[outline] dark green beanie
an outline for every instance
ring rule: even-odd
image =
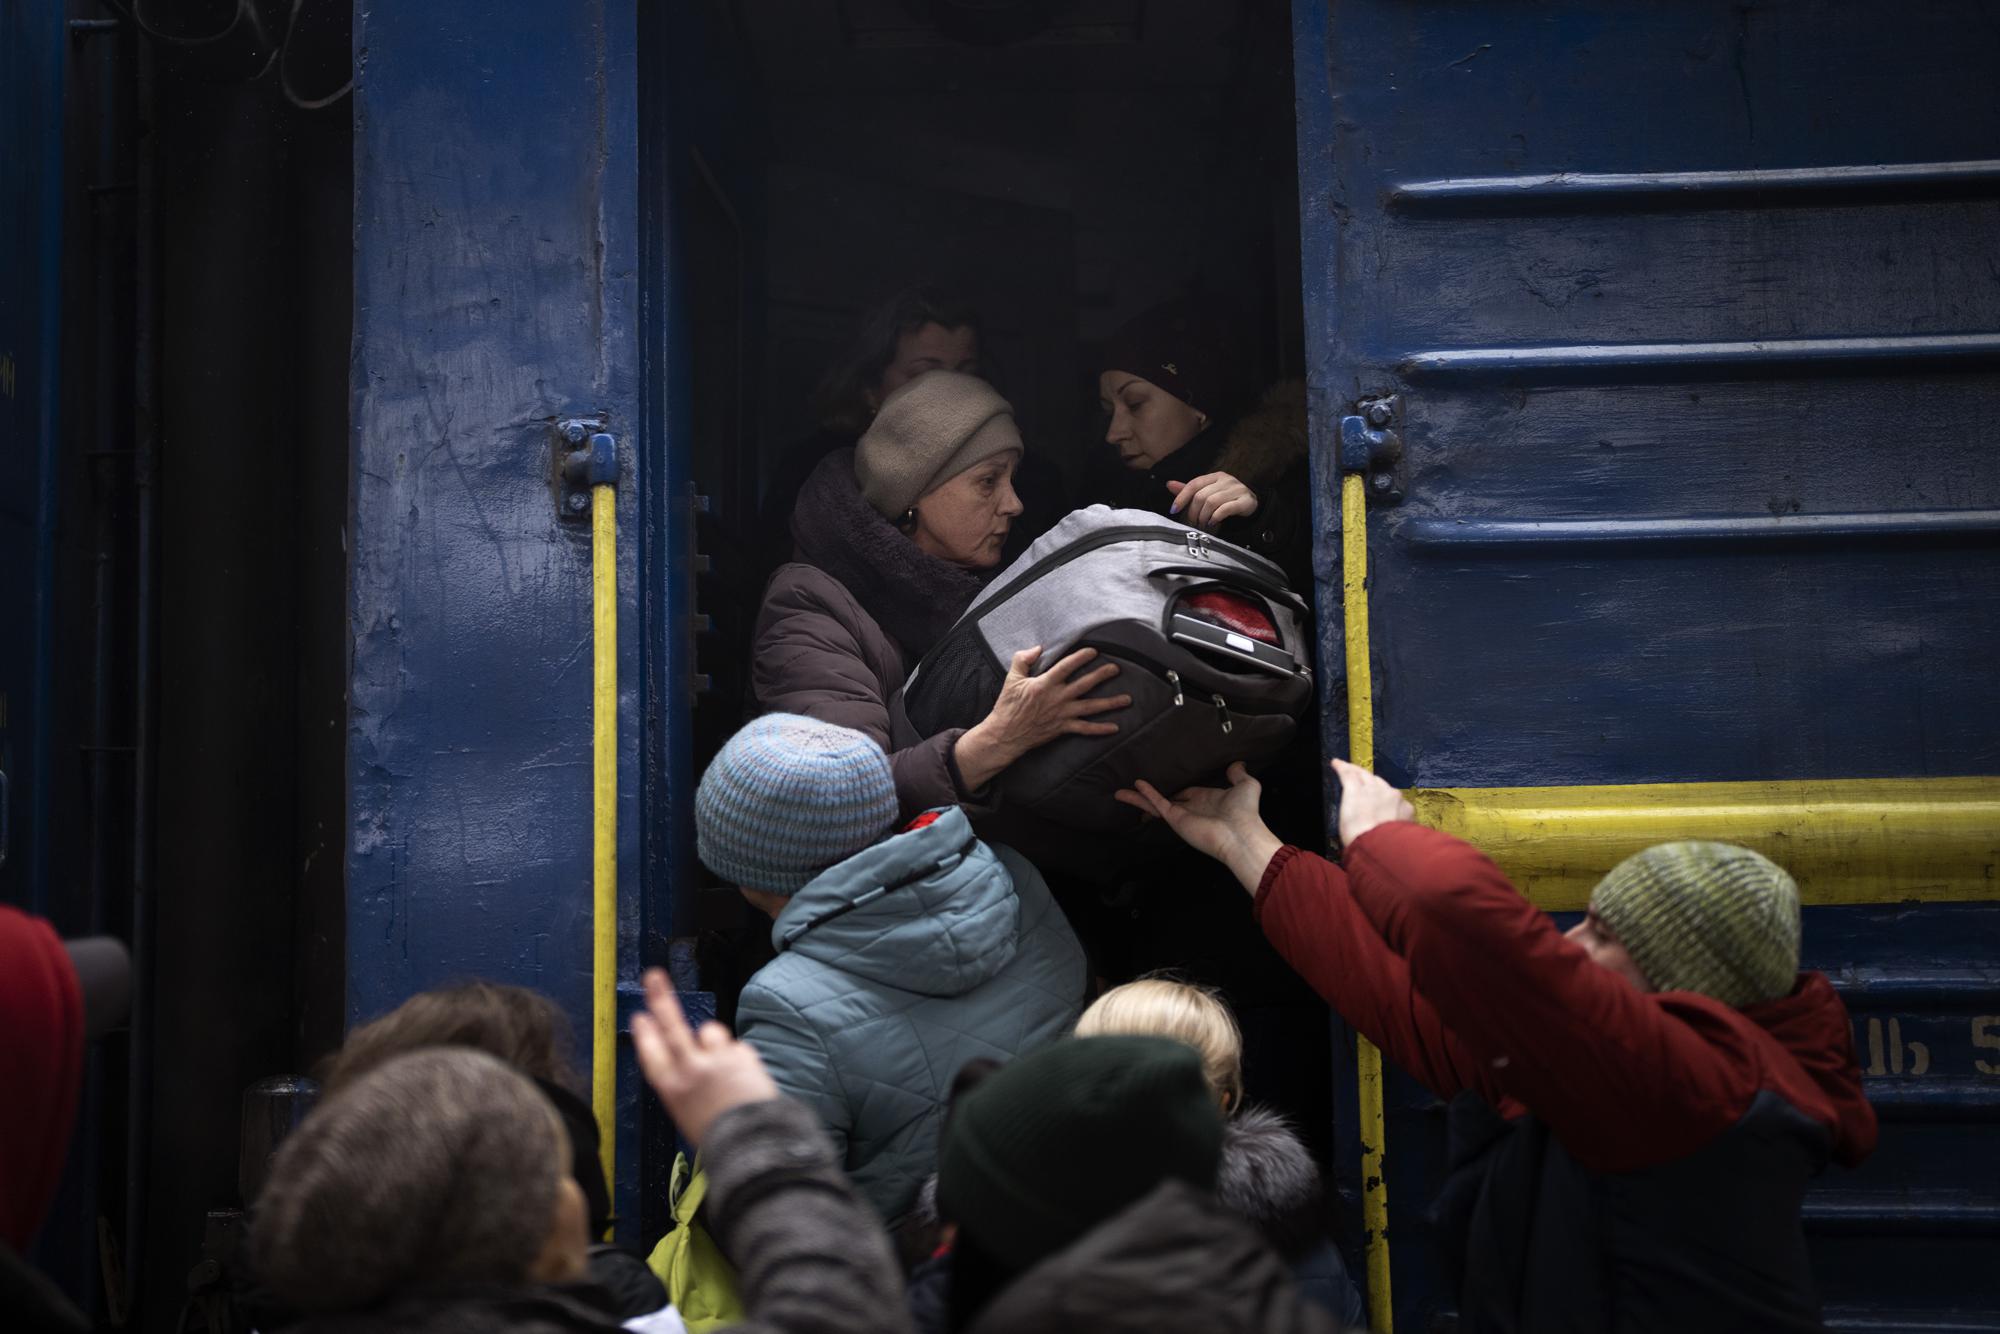
[[[941,1146],[938,1191],[940,1213],[985,1253],[1017,1274],[1064,1248],[1171,1177],[1213,1190],[1224,1136],[1221,1118],[1193,1048],[1170,1039],[1122,1035],[1065,1039],[1006,1066],[976,1087],[955,1107]]]

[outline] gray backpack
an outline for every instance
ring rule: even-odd
[[[916,665],[901,694],[899,723],[915,738],[977,723],[990,711],[1015,651],[1040,644],[1044,670],[1077,648],[1092,647],[1122,670],[1094,694],[1131,694],[1132,706],[1100,716],[1121,728],[1113,737],[1060,737],[1018,760],[995,782],[1009,838],[1032,858],[1065,841],[1060,832],[1129,830],[1140,822],[1139,813],[1114,801],[1112,793],[1143,777],[1169,794],[1195,782],[1217,783],[1228,764],[1241,759],[1254,768],[1284,747],[1313,701],[1307,608],[1272,561],[1151,512],[1094,506],[1070,513],[993,580],[958,621]]]

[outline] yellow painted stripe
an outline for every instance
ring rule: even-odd
[[[1850,905],[1906,902],[1990,901],[2000,897],[2000,777],[1864,779],[1523,788],[1422,788],[1408,793],[1422,822],[1465,839],[1490,854],[1531,901],[1550,911],[1582,909],[1599,877],[1625,857],[1657,842],[1698,838],[1735,842],[1762,852],[1790,871],[1808,905]]]
[[[617,807],[618,723],[616,513],[616,489],[610,485],[597,485],[592,491],[593,677],[593,858],[592,1107],[600,1132],[601,1160],[607,1186],[615,1189],[616,999],[617,967]]]
[[[1358,472],[1342,478],[1342,580],[1349,733],[1348,758],[1359,766],[1373,768],[1372,682],[1370,672],[1365,479]],[[1366,1286],[1370,1325],[1379,1334],[1390,1334],[1393,1326],[1390,1278],[1387,1191],[1383,1168],[1385,1145],[1384,1076],[1380,1050],[1358,1035],[1356,1063],[1366,1259]]]

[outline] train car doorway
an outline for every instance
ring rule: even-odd
[[[790,553],[792,504],[811,461],[860,432],[837,378],[898,296],[935,300],[976,327],[978,370],[1011,400],[1027,447],[1020,540],[1076,505],[1108,500],[1091,486],[1116,459],[1099,410],[1098,354],[1128,320],[1182,301],[1218,315],[1217,348],[1244,404],[1304,373],[1290,11],[1284,5],[1116,0],[1007,4],[904,0],[716,0],[667,18],[664,123],[671,347],[684,348],[685,393],[669,417],[686,428],[696,543],[691,700],[693,775],[757,706],[751,696],[753,623],[767,576]],[[732,895],[675,893],[670,926],[685,971],[729,1019],[742,982],[770,956],[769,924]],[[1282,1094],[1331,1165],[1331,1080],[1323,1058]],[[1325,1015],[1299,983],[1294,1000],[1313,1017],[1263,1042],[1272,1069],[1279,1049],[1327,1049]],[[1091,905],[1121,922],[1142,917],[1136,907]],[[1313,784],[1302,819],[1316,828],[1319,792]],[[1258,971],[1290,974],[1260,954]],[[661,811],[686,827],[687,810]]]

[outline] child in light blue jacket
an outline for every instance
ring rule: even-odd
[[[702,778],[695,802],[700,860],[770,915],[777,956],[751,979],[738,1002],[737,1029],[755,1047],[781,1089],[815,1109],[840,1149],[848,1175],[892,1227],[902,1221],[935,1163],[939,1125],[954,1073],[971,1058],[1009,1059],[1062,1037],[1080,1014],[1088,981],[1083,951],[1038,871],[1015,851],[979,841],[959,808],[934,809],[898,829],[896,788],[883,750],[860,732],[795,715],[772,713],[746,726],[723,747]]]

